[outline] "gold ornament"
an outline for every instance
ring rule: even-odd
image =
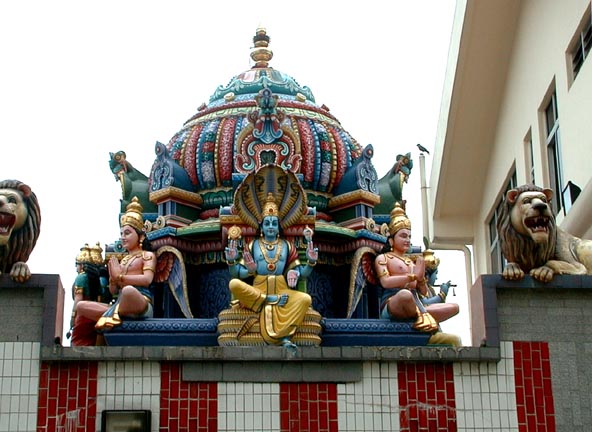
[[[91,263],[93,262],[91,256],[91,250],[87,242],[80,250],[80,252],[77,256],[76,259],[76,263],[79,264],[86,264]]]
[[[128,225],[134,228],[139,231],[143,231],[144,227],[144,222],[142,212],[143,212],[143,208],[139,201],[137,197],[134,196],[131,201],[126,208],[126,213],[121,216],[120,223],[121,226]]]
[[[266,217],[267,216],[274,216],[279,217],[278,205],[276,204],[275,199],[273,193],[269,192],[267,196],[266,201],[263,208],[262,215],[262,219]]]
[[[241,229],[237,226],[235,225],[228,229],[228,238],[231,240],[237,240],[241,238]]]
[[[389,231],[390,235],[395,235],[400,229],[405,229],[411,230],[411,221],[407,217],[401,205],[397,202],[394,207],[390,214]]]
[[[91,261],[95,264],[99,265],[104,263],[104,260],[102,254],[103,250],[101,247],[99,242],[97,242],[95,246],[91,247],[90,248],[90,253]]]
[[[273,243],[266,243],[264,248],[261,244],[266,242],[258,242],[260,250],[267,264],[267,269],[271,272],[275,271],[276,267],[276,263],[280,260],[282,249],[282,244],[279,240],[274,243],[278,245],[277,246],[276,253],[273,258],[270,258],[266,249],[270,251],[274,248],[268,249],[267,246],[273,244]]]

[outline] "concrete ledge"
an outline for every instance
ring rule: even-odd
[[[42,361],[136,361],[141,360],[194,362],[271,362],[320,362],[333,361],[341,363],[367,361],[403,361],[426,362],[462,362],[466,361],[481,362],[496,362],[500,360],[500,347],[462,347],[458,348],[434,346],[394,346],[384,347],[380,346],[366,347],[347,346],[341,347],[299,347],[295,354],[282,347],[271,346],[251,347],[157,347],[153,346],[117,347],[62,347],[57,345],[53,347],[41,347],[41,357]]]
[[[284,362],[280,364],[276,362],[244,362],[227,361],[223,362],[187,362],[183,364],[182,377],[183,381],[218,382],[338,382],[356,382],[362,380],[363,362],[342,362],[330,361],[320,362],[316,361],[308,362]]]

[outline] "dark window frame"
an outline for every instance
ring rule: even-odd
[[[582,26],[580,27],[575,36],[576,41],[572,49],[570,50],[572,67],[573,79],[575,80],[585,61],[588,57],[592,48],[592,16],[591,9],[588,8],[584,17]]]
[[[518,187],[516,171],[515,168],[506,183],[503,193],[499,198],[496,204],[494,212],[488,222],[490,246],[489,249],[489,257],[492,274],[502,273],[503,270],[507,264],[507,261],[503,255],[499,239],[499,235],[497,231],[497,222],[501,213],[502,207],[507,192],[512,189]]]
[[[561,155],[561,146],[557,100],[556,92],[554,90],[544,110],[546,137],[546,143],[548,164],[550,187],[554,192],[554,198],[552,202],[552,207],[555,214],[559,214],[563,207],[561,193],[563,189],[563,173]]]

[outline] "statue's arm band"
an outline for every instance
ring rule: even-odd
[[[151,272],[155,272],[155,268],[154,268],[151,266],[145,266],[144,268],[143,266],[143,271],[148,270],[153,271]]]
[[[390,275],[387,269],[385,267],[380,274],[377,276],[380,278],[384,276],[386,276]]]

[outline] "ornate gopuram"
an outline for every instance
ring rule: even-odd
[[[231,325],[226,310],[233,300],[228,286],[232,277],[225,254],[231,228],[237,229],[241,250],[258,236],[259,217],[267,192],[277,197],[281,213],[286,213],[290,223],[282,223],[282,235],[294,248],[301,261],[305,258],[306,242],[303,233],[307,227],[314,232],[314,243],[319,256],[308,278],[299,280],[296,289],[309,295],[312,300],[311,310],[302,326],[304,334],[297,336],[297,345],[426,345],[431,334],[414,330],[412,321],[379,320],[380,287],[365,278],[361,250],[380,252],[386,242],[384,227],[395,202],[403,202],[402,191],[413,165],[410,153],[382,157],[393,157],[393,168],[380,180],[372,163],[373,145],[362,147],[344,128],[325,106],[316,105],[312,91],[288,75],[271,67],[272,52],[269,47],[269,37],[264,29],[258,29],[253,39],[252,68],[233,77],[226,86],[219,86],[212,95],[169,141],[166,145],[159,142],[150,150],[157,154],[148,176],[144,175],[128,161],[124,150],[112,153],[110,167],[122,185],[121,212],[135,195],[143,206],[149,240],[154,251],[176,251],[174,262],[182,271],[155,284],[154,319],[124,320],[121,326],[103,334],[108,345],[239,345],[266,344],[262,338],[253,338],[260,327],[251,327],[250,335],[228,341],[227,331],[246,331],[248,317],[232,314]],[[107,255],[124,253],[116,241],[107,251]],[[379,205],[382,210],[378,215],[372,210]]]
[[[17,181],[3,182],[0,190],[3,266],[0,282],[0,432],[15,431],[192,431],[554,431],[572,415],[573,401],[590,408],[590,276],[556,274],[551,283],[522,274],[523,279],[481,274],[471,288],[471,345],[462,347],[458,337],[442,332],[439,323],[458,313],[459,306],[445,301],[452,283],[437,283],[438,251],[410,244],[412,225],[406,213],[403,189],[413,169],[412,154],[403,148],[379,156],[392,159],[392,168],[380,178],[373,165],[374,149],[355,140],[325,105],[318,106],[311,90],[271,66],[270,36],[260,27],[253,38],[252,67],[220,86],[170,140],[145,149],[155,154],[153,165],[142,170],[127,159],[126,149],[111,149],[109,168],[122,186],[120,214],[121,239],[109,239],[76,258],[78,276],[72,290],[73,310],[64,312],[65,290],[58,275],[31,275],[25,263],[39,233],[39,207],[29,187]],[[13,229],[15,233],[25,225],[34,233],[5,240]],[[70,322],[71,345],[62,340],[64,322]],[[24,224],[26,203],[30,224]]]

